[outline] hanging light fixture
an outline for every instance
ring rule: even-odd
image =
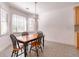
[[[36,25],[36,31],[38,31],[38,16],[36,10],[37,6],[37,2],[35,2],[35,18],[34,16]]]
[[[36,8],[37,6],[37,2],[35,2],[35,21],[37,18]]]

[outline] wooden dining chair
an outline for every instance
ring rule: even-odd
[[[43,49],[44,47],[44,38],[45,36],[42,31],[38,31],[37,34],[42,37],[41,38],[39,41],[40,42],[41,42]]]
[[[16,35],[10,34],[10,37],[12,42],[13,48],[11,57],[16,56],[16,57],[20,55],[23,53],[22,50],[23,46],[18,44],[20,43],[18,42],[16,37],[14,36]],[[21,51],[21,53],[19,54],[18,55],[19,51]]]
[[[43,52],[41,44],[42,43],[38,41],[42,38],[41,37],[40,35],[39,37],[35,38],[35,41],[31,42],[30,52],[31,54],[31,50],[36,52],[37,54],[37,56],[39,56],[38,51],[40,48],[42,53]]]
[[[30,32],[22,32],[22,36],[24,36],[28,37],[29,33]],[[28,52],[28,45],[30,44],[27,44],[27,47],[26,48]]]
[[[29,35],[29,33],[27,32],[22,32],[22,36]]]

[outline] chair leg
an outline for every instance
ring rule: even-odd
[[[31,45],[29,53],[31,53],[32,46]]]
[[[13,50],[12,53],[11,57],[15,57],[16,55],[16,51]]]
[[[16,57],[18,57],[18,51],[16,51]]]
[[[43,50],[44,48],[44,35],[43,37]]]
[[[22,53],[22,48],[21,51]]]
[[[12,50],[12,54],[11,57],[13,57],[14,50],[13,52]]]
[[[28,51],[28,46],[26,46],[26,50]]]
[[[36,46],[35,49],[36,47],[37,58],[39,56],[38,52],[38,48]]]
[[[41,50],[42,53],[43,51],[42,46],[40,46]]]

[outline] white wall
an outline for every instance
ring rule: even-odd
[[[42,14],[41,12],[40,15],[39,19],[40,17],[39,22],[39,30],[43,31],[45,35],[45,38],[46,40],[55,42],[67,44],[71,45],[75,45],[74,32],[74,16],[75,18],[74,14],[74,10],[72,6],[68,7],[67,7],[60,9],[49,11],[45,13]]]

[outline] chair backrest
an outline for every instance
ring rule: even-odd
[[[28,32],[24,32],[23,31],[22,36],[29,35],[29,33]]]
[[[43,32],[41,31],[39,31],[37,32],[38,36],[38,41],[41,42],[42,42],[42,41],[44,38]]]
[[[17,40],[17,39],[14,34],[10,34],[10,36],[13,46],[13,48],[17,48],[18,43]]]
[[[43,38],[44,35],[42,31],[39,31],[37,32],[38,36],[42,36]]]

